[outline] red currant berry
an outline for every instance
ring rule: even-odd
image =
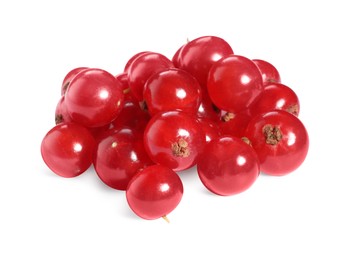
[[[137,53],[130,58],[127,62],[124,69],[124,73],[127,73],[134,60],[136,59],[143,54],[150,53],[149,51],[144,51]]]
[[[92,163],[92,158],[95,144],[95,140],[87,129],[80,125],[73,123],[63,123],[55,126],[46,134],[41,143],[41,154],[44,161],[51,170],[58,175],[64,177],[75,177],[86,171]]]
[[[252,61],[256,64],[260,71],[261,72],[264,84],[269,83],[274,83],[272,82],[280,83],[281,81],[280,75],[277,69],[270,63],[266,61],[258,59],[253,59]]]
[[[202,100],[200,104],[197,112],[197,116],[200,118],[206,118],[210,119],[214,121],[218,121],[220,119],[221,113],[220,109],[213,104],[210,97],[206,90],[207,89],[202,89]]]
[[[170,112],[160,113],[151,118],[144,132],[144,145],[149,156],[156,163],[161,164],[177,171],[188,169],[196,164],[197,156],[201,153],[206,142],[205,139],[205,135],[198,121],[190,115],[180,111],[168,111]]]
[[[220,60],[213,65],[209,73],[207,86],[209,94],[214,104],[221,109],[227,111],[237,113],[248,108],[249,106],[258,96],[262,92],[263,88],[262,76],[257,66],[252,61],[245,57],[236,55],[231,55]]]
[[[152,165],[137,173],[130,181],[127,187],[126,196],[128,204],[135,214],[144,219],[150,220],[157,219],[161,217],[165,217],[177,207],[181,200],[183,195],[183,185],[181,180],[177,174],[173,170],[161,165]]]
[[[111,188],[121,190],[125,190],[131,178],[140,170],[153,163],[149,158],[145,151],[143,143],[143,135],[129,128],[125,128],[115,131],[108,131],[106,136],[102,136],[100,141],[98,143],[93,161],[95,170],[100,179]]]
[[[221,133],[217,124],[217,123],[207,118],[198,118],[198,120],[205,135],[206,141],[207,143],[214,139],[218,138],[219,137]]]
[[[300,105],[298,97],[292,89],[285,85],[278,83],[269,83],[265,87],[263,91],[256,101],[251,105],[250,110],[252,115],[258,115],[256,114],[266,113],[276,109],[280,110],[284,110],[291,113],[296,116],[299,116]]]
[[[124,100],[123,108],[116,119],[111,123],[113,128],[119,129],[125,127],[127,127],[143,132],[147,124],[150,119],[150,116],[148,112],[143,110],[140,106],[138,102],[137,102],[132,99],[126,99],[128,100]],[[125,96],[129,96],[131,94],[125,94]]]
[[[64,96],[61,96],[61,97],[57,104],[55,111],[55,123],[57,124],[64,123],[68,123],[72,122],[72,120],[69,115],[66,108],[64,101]]]
[[[144,86],[149,77],[156,73],[170,68],[174,68],[173,64],[168,58],[161,54],[152,52],[148,52],[140,55],[133,61],[128,69],[128,81],[130,89],[134,97],[139,101],[143,101],[143,96]]]
[[[221,120],[218,124],[220,131],[223,135],[230,135],[241,138],[245,135],[246,128],[252,117],[250,111],[247,109],[237,113],[233,113],[222,111],[222,115]]]
[[[267,113],[258,115],[253,118],[248,125],[246,131],[246,136],[250,141],[252,146],[258,155],[260,162],[261,171],[270,175],[285,175],[297,169],[304,161],[308,152],[309,144],[308,134],[304,125],[297,117],[283,110],[277,110]]]
[[[89,69],[86,67],[80,67],[73,69],[67,73],[67,74],[64,79],[62,83],[61,91],[61,95],[64,95],[67,90],[68,87],[73,78],[80,72],[86,69]]]
[[[185,44],[181,46],[175,53],[172,58],[172,61],[175,67],[178,68],[180,67],[181,61],[180,62],[181,52],[182,50],[185,45]]]
[[[230,136],[222,136],[221,138],[215,139],[208,143],[203,154],[199,157],[197,167],[198,174],[201,181],[207,189],[216,194],[226,196],[240,193],[250,188],[259,175],[260,171],[259,162],[256,154],[252,147],[245,143],[241,139]]]
[[[178,67],[187,71],[196,78],[202,87],[205,87],[207,82],[208,73],[210,69],[214,63],[222,58],[234,53],[231,47],[226,41],[221,38],[214,36],[204,36],[195,39],[189,42],[183,46],[181,50],[178,54],[176,61],[178,63]]]
[[[144,92],[143,97],[149,112],[152,116],[158,113],[173,110],[180,110],[192,114],[196,114],[202,99],[200,86],[196,79],[187,72],[183,70],[174,68],[159,72],[151,76],[147,81],[144,87]]]
[[[65,97],[65,104],[68,112],[73,121],[81,124],[87,127],[99,127],[110,123],[117,117],[123,106],[123,91],[118,80],[112,74],[100,69],[88,69],[83,71],[82,71],[72,80]]]
[[[126,73],[121,73],[116,76],[115,76],[119,82],[121,88],[123,92],[123,94],[126,94],[130,92],[129,90],[128,79],[128,74]]]

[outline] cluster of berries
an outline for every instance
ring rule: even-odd
[[[147,51],[135,54],[126,64],[123,71],[115,76],[103,69],[82,67],[75,68],[65,76],[55,114],[56,125],[45,135],[41,144],[42,159],[54,173],[63,177],[75,177],[86,171],[92,164],[100,180],[113,189],[125,191],[129,207],[139,216],[145,219],[163,218],[177,207],[183,196],[183,186],[180,176],[181,171],[195,167],[200,180],[207,189],[216,194],[224,196],[237,194],[246,190],[255,182],[261,172],[271,175],[285,175],[297,169],[305,159],[308,151],[309,141],[305,127],[298,117],[300,108],[298,97],[292,89],[282,83],[278,70],[269,62],[234,54],[230,45],[221,38],[213,36],[203,36],[188,42],[179,48],[171,59],[159,53]]]

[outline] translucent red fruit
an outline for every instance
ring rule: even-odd
[[[61,97],[56,106],[55,113],[55,123],[57,124],[64,123],[68,123],[72,122],[72,120],[69,115],[67,111],[67,109],[64,102],[64,96],[61,96]]]
[[[218,128],[219,126],[220,132],[224,135],[230,135],[241,138],[245,136],[245,134],[246,128],[252,117],[251,113],[248,108],[238,113],[234,113],[226,112],[222,111],[222,115],[221,119],[218,123]]]
[[[61,95],[64,95],[67,90],[68,87],[73,78],[80,72],[86,69],[88,69],[88,67],[77,67],[68,72],[67,74],[63,80],[61,88]]]
[[[183,195],[183,185],[181,180],[177,174],[171,169],[161,165],[152,165],[138,172],[130,181],[127,188],[126,193],[127,202],[135,214],[142,218],[150,220],[164,217],[174,210],[177,207],[181,200]]]
[[[253,59],[252,61],[257,65],[262,75],[263,80],[264,84],[273,82],[280,83],[281,81],[280,75],[277,69],[270,63],[264,60],[258,59]]]
[[[205,135],[205,138],[207,143],[214,139],[218,138],[219,137],[221,133],[218,126],[216,122],[211,120],[207,118],[198,118],[198,120]]]
[[[154,162],[165,166],[177,171],[185,170],[195,165],[197,160],[197,156],[201,153],[206,143],[205,136],[198,121],[190,115],[180,111],[170,111],[168,112],[160,113],[151,118],[144,132],[144,146],[149,156]]]
[[[200,85],[194,77],[184,70],[172,68],[153,74],[147,81],[144,87],[144,92],[143,97],[149,112],[152,116],[158,113],[173,110],[180,110],[194,115],[196,114],[202,99],[202,93]]]
[[[101,69],[88,69],[82,71],[75,76],[71,82],[65,96],[65,104],[68,112],[73,121],[81,124],[87,127],[99,127],[110,123],[117,117],[123,106],[123,91],[118,80],[112,75],[106,71]]]
[[[214,63],[220,59],[234,53],[231,47],[224,39],[214,36],[204,36],[192,40],[180,48],[176,57],[175,54],[173,59],[179,68],[183,69],[187,71],[196,78],[202,87],[205,87],[207,82],[208,73],[211,67]]]
[[[154,74],[161,71],[166,70],[170,68],[174,68],[173,62],[163,55],[158,53],[150,52],[145,52],[140,55],[133,60],[127,70],[128,76],[128,80],[129,86],[133,96],[139,101],[143,101],[143,96],[144,86],[149,77]]]
[[[220,109],[215,106],[212,102],[210,97],[205,88],[202,88],[202,100],[200,104],[197,112],[197,116],[200,118],[205,118],[210,119],[214,121],[218,121],[219,120],[221,116],[221,112]]]
[[[255,63],[246,57],[235,55],[230,55],[216,62],[211,68],[209,72],[207,86],[208,92],[211,99],[214,104],[221,109],[229,112],[238,113],[248,108],[251,103],[255,101],[255,100],[263,90],[263,83],[261,73]]]
[[[276,109],[280,110],[284,110],[291,113],[298,117],[300,109],[300,105],[298,97],[292,89],[287,86],[280,83],[268,83],[265,87],[263,91],[255,102],[251,105],[250,110],[251,114],[254,115],[269,112]]]
[[[123,108],[116,119],[111,123],[113,128],[119,129],[120,128],[127,127],[143,132],[150,118],[148,111],[144,111],[140,106],[139,103],[133,100],[129,99],[125,100],[124,101]]]
[[[125,190],[131,178],[140,170],[149,165],[153,164],[146,153],[143,144],[143,140],[142,133],[137,132],[129,128],[125,128],[115,131],[108,131],[107,135],[101,137],[98,143],[93,160],[95,170],[100,179],[107,185],[112,188],[120,190]]]
[[[92,156],[94,151],[95,141],[89,131],[83,126],[73,123],[63,123],[55,126],[46,134],[41,143],[41,154],[44,161],[51,170],[58,175],[64,177],[75,177],[86,171],[92,163]]]
[[[127,73],[121,73],[115,76],[116,78],[119,82],[121,88],[124,94],[130,93],[129,92],[128,77]]]
[[[180,67],[180,60],[179,60],[181,55],[180,54],[182,50],[185,45],[185,44],[181,46],[175,53],[172,58],[172,61],[175,67],[178,68]]]
[[[129,59],[125,65],[124,69],[124,73],[127,73],[134,60],[143,54],[147,53],[151,53],[148,51],[141,51],[143,52],[139,52],[135,54]]]
[[[199,158],[197,166],[198,175],[201,181],[208,190],[216,194],[226,196],[240,193],[250,188],[259,175],[260,171],[259,162],[256,154],[253,148],[238,138],[230,136],[223,136],[213,140],[206,146],[205,151]]]
[[[295,116],[283,110],[277,110],[267,113],[258,115],[253,118],[248,125],[246,131],[246,137],[250,140],[251,144],[258,156],[260,163],[261,171],[270,175],[285,175],[290,173],[297,169],[304,161],[308,152],[309,144],[309,138],[305,127],[301,121]]]

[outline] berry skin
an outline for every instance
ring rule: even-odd
[[[150,53],[149,51],[144,51],[137,53],[130,58],[125,65],[124,69],[124,73],[127,73],[134,60],[136,59],[143,54]]]
[[[72,120],[69,115],[67,111],[67,109],[64,102],[64,96],[61,96],[61,97],[57,104],[55,111],[55,123],[57,124],[64,123],[68,123],[72,122]]]
[[[234,53],[231,47],[226,41],[221,38],[214,36],[203,36],[190,41],[180,48],[177,52],[177,56],[174,55],[174,61],[178,68],[185,70],[195,77],[203,88],[205,88],[209,71],[212,66],[216,62],[220,59]]]
[[[213,121],[207,118],[198,118],[198,120],[205,135],[205,138],[207,143],[214,139],[218,138],[219,137],[221,133],[218,126],[215,121]]]
[[[196,114],[202,99],[201,87],[200,86],[196,79],[187,72],[183,70],[172,68],[155,74],[150,77],[145,84],[143,97],[149,112],[152,116],[158,113],[173,110],[180,110],[192,114]]]
[[[181,46],[175,53],[172,58],[173,65],[177,68],[180,68],[181,61],[180,60],[181,56],[181,52],[183,48],[185,45],[185,44]]]
[[[129,66],[127,71],[128,77],[128,83],[133,96],[139,101],[143,101],[143,96],[144,86],[149,77],[156,73],[170,68],[174,68],[173,62],[163,55],[159,53],[149,52],[145,52],[140,55],[132,61],[130,66]]]
[[[256,101],[249,108],[252,115],[255,115],[269,112],[273,110],[284,110],[291,113],[296,116],[299,116],[300,105],[298,97],[292,89],[287,86],[280,83],[268,83],[265,87],[263,91]]]
[[[141,133],[129,128],[125,128],[118,130],[108,131],[106,135],[102,136],[98,143],[94,158],[94,167],[97,174],[103,182],[112,188],[120,190],[125,190],[131,178],[140,170],[149,165],[153,164],[146,153],[144,147]]]
[[[110,123],[117,117],[123,106],[123,99],[124,101],[123,91],[119,82],[113,75],[101,69],[88,69],[83,71],[82,71],[73,78],[65,96],[65,105],[69,114],[73,121],[81,124],[87,127],[99,127]]]
[[[170,168],[176,171],[181,171],[189,168],[195,165],[199,154],[201,153],[206,143],[205,135],[199,122],[192,116],[180,111],[167,111],[169,112],[160,113],[151,118],[144,132],[144,145],[147,152],[152,161]]]
[[[214,121],[218,121],[219,120],[221,116],[221,112],[219,108],[218,108],[213,104],[209,95],[206,90],[207,89],[202,89],[202,100],[200,104],[197,112],[197,116],[200,118],[205,118],[210,119]]]
[[[221,121],[218,124],[220,131],[223,135],[230,135],[241,138],[245,135],[246,128],[252,117],[252,116],[249,110],[247,109],[248,110],[244,110],[239,113],[231,113],[222,111]]]
[[[75,68],[68,72],[64,79],[62,83],[61,92],[62,97],[66,92],[69,85],[73,78],[80,72],[86,69],[88,69],[88,67],[77,67],[79,68]]]
[[[309,145],[309,138],[305,127],[301,121],[295,116],[288,112],[281,110],[277,110],[262,114],[256,115],[250,122],[247,127],[245,136],[250,140],[251,144],[258,156],[260,163],[261,171],[269,175],[279,176],[289,174],[298,168],[303,162],[307,156]]]
[[[127,188],[126,193],[127,202],[135,214],[144,219],[152,220],[164,217],[164,218],[177,207],[181,200],[183,195],[183,185],[181,180],[177,174],[173,170],[161,165],[152,165],[138,172],[130,181]]]
[[[250,188],[259,175],[260,170],[258,158],[253,148],[238,138],[230,136],[224,136],[213,140],[206,146],[205,151],[198,159],[197,169],[200,180],[208,190],[216,194],[224,196],[232,195],[240,193]]]
[[[264,85],[267,83],[280,83],[281,81],[280,75],[277,69],[270,63],[264,60],[256,59],[251,60],[256,64],[260,71],[261,72]]]
[[[41,144],[41,154],[44,161],[49,168],[55,173],[60,176],[69,178],[78,176],[87,170],[92,163],[92,156],[94,151],[95,141],[89,131],[83,126],[73,123],[61,123],[52,128],[44,137]]]
[[[230,55],[216,62],[211,68],[209,72],[207,86],[209,95],[215,105],[226,112],[239,113],[243,110],[246,110],[253,101],[259,96],[263,89],[263,85],[261,73],[255,63],[245,57],[236,55]]]

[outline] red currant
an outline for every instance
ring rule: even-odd
[[[214,121],[218,121],[220,118],[221,113],[220,109],[213,104],[209,95],[205,89],[203,87],[202,92],[202,100],[200,104],[197,112],[197,116],[200,118],[206,118],[210,119]]]
[[[292,89],[287,86],[280,83],[267,83],[263,91],[256,101],[250,106],[250,111],[252,115],[269,112],[276,109],[283,110],[291,113],[296,116],[299,116],[300,105],[298,97]]]
[[[173,68],[159,72],[151,76],[147,81],[144,87],[144,92],[143,97],[149,112],[153,117],[156,113],[174,110],[180,110],[192,114],[196,114],[202,99],[200,86],[196,79],[187,72],[183,70]]]
[[[136,59],[143,54],[147,53],[151,53],[148,51],[143,51],[138,53],[137,53],[130,58],[127,62],[124,69],[124,73],[127,73],[134,60]]]
[[[222,58],[234,53],[231,47],[224,39],[214,36],[204,36],[195,39],[189,42],[182,47],[178,54],[178,58],[175,58],[175,62],[178,63],[178,67],[187,71],[196,78],[202,87],[205,88],[207,81],[208,73],[213,64]]]
[[[64,101],[64,96],[61,96],[61,97],[57,104],[55,111],[55,123],[58,124],[63,123],[67,123],[72,122],[72,120],[69,115],[66,108]]]
[[[210,141],[219,137],[221,133],[218,126],[216,122],[211,120],[207,118],[198,118],[198,120],[205,135],[206,141],[206,142],[210,142]]]
[[[161,165],[152,165],[138,172],[130,181],[127,187],[126,196],[128,204],[135,214],[142,218],[150,220],[165,217],[177,207],[181,200],[183,195],[183,185],[181,180],[177,174],[171,169]]]
[[[170,112],[159,113],[150,119],[144,133],[144,145],[149,156],[154,162],[169,167],[175,171],[179,171],[187,169],[195,165],[197,160],[197,156],[201,153],[206,143],[205,136],[198,121],[190,115],[180,111],[168,111]]]
[[[250,141],[252,146],[258,155],[260,162],[261,171],[270,175],[285,175],[297,169],[304,161],[308,152],[309,144],[308,134],[304,125],[297,117],[283,110],[277,110],[267,113],[258,115],[253,118],[248,125],[246,131],[246,136]]]
[[[210,96],[214,104],[221,109],[230,112],[238,113],[248,108],[251,103],[257,98],[263,89],[262,76],[257,66],[252,61],[245,57],[236,55],[230,55],[220,60],[213,65],[209,71],[207,87]]]
[[[92,156],[94,151],[95,141],[89,131],[83,126],[73,123],[61,123],[52,128],[44,137],[41,144],[41,154],[44,161],[51,170],[58,175],[64,177],[74,177],[80,175],[88,169],[92,163]]]
[[[131,178],[135,175],[137,171],[142,169],[149,165],[153,164],[146,153],[144,147],[142,134],[128,128],[124,128],[116,131],[108,131],[106,135],[101,137],[96,150],[94,158],[94,164],[95,170],[102,181],[112,188],[120,190],[125,190]]]
[[[77,67],[79,68],[75,68],[68,72],[64,79],[62,83],[61,91],[61,95],[63,95],[65,94],[70,83],[75,76],[80,72],[86,69],[88,69],[88,67]]]
[[[256,59],[251,60],[257,65],[262,75],[263,80],[264,84],[273,82],[280,83],[281,81],[280,75],[277,69],[270,63],[264,60]]]
[[[203,154],[198,159],[197,169],[200,179],[206,188],[212,192],[219,195],[232,195],[240,193],[250,188],[259,175],[260,171],[259,162],[256,154],[253,148],[238,138],[230,136],[222,136],[221,138],[215,139],[208,143]]]
[[[134,97],[139,101],[143,101],[143,96],[144,86],[146,82],[150,76],[156,73],[170,68],[174,68],[173,64],[168,58],[161,54],[152,52],[141,53],[136,59],[135,58],[129,67],[127,72],[128,74],[128,81],[130,89]]]
[[[113,129],[114,128],[119,128],[128,127],[143,132],[147,124],[150,119],[150,116],[148,112],[143,110],[140,106],[139,103],[133,100],[128,99],[124,101],[123,108],[116,119],[112,122]]]
[[[221,120],[218,124],[219,129],[222,134],[235,136],[240,138],[244,137],[246,129],[246,128],[252,117],[251,112],[247,109],[237,113],[233,113],[222,111],[222,115]]]
[[[73,121],[81,124],[87,127],[96,127],[103,126],[110,123],[117,117],[123,106],[123,91],[118,80],[112,74],[100,69],[88,69],[80,72],[73,78],[65,96],[65,104],[68,112]]]
[[[181,62],[180,60],[181,56],[181,52],[183,48],[185,45],[185,44],[181,46],[175,53],[172,58],[172,61],[175,67],[178,68],[180,67]]]

